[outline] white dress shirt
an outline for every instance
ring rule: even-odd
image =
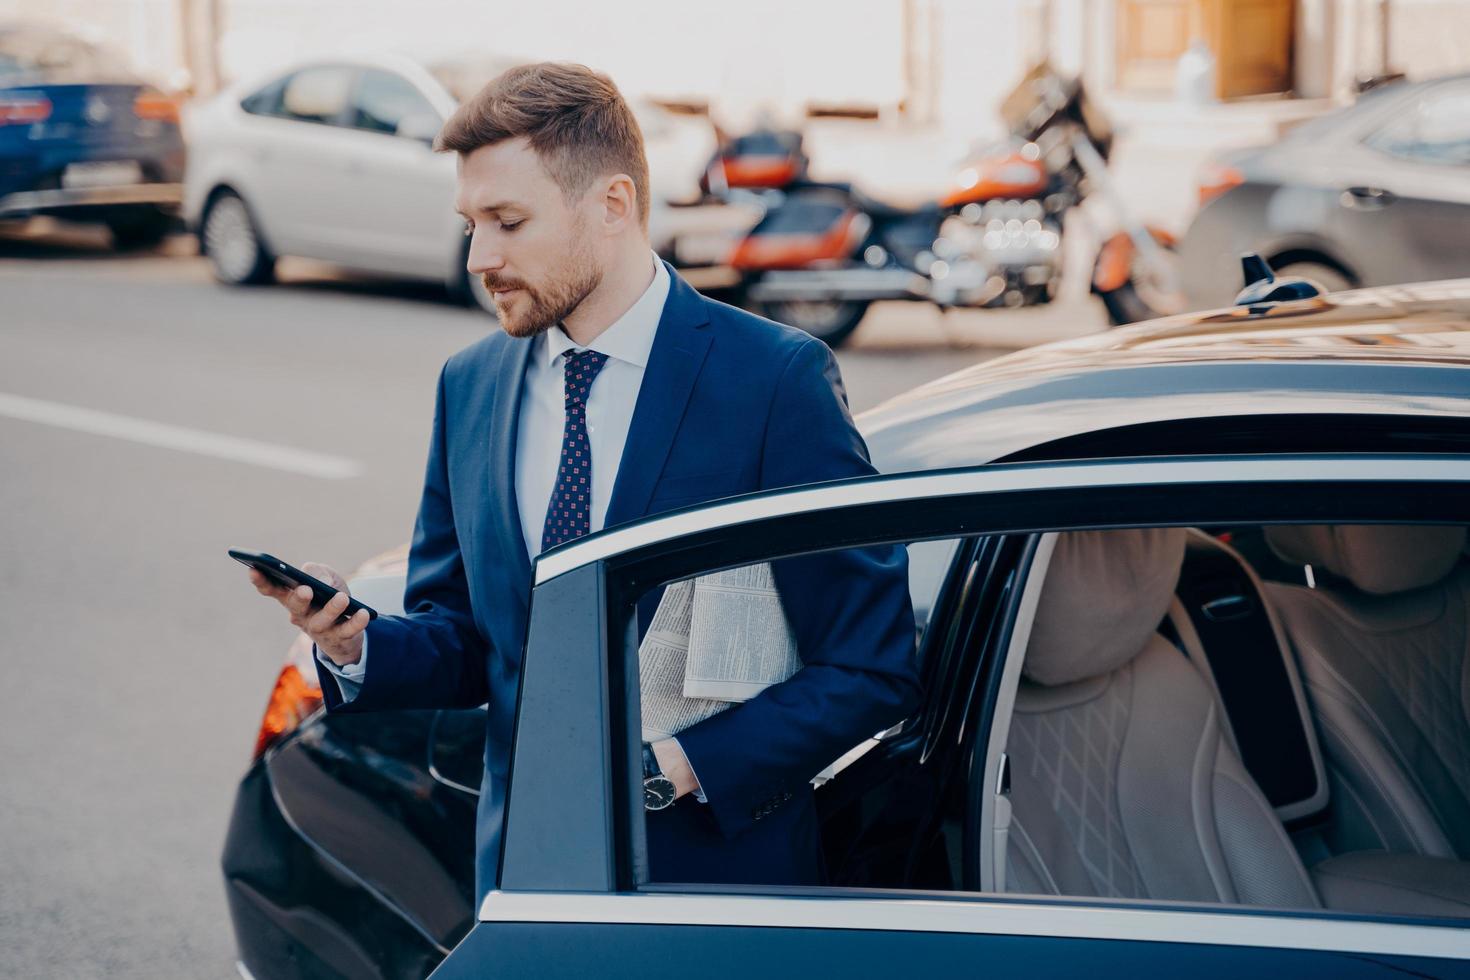
[[[528,557],[540,554],[544,523],[560,463],[565,421],[565,366],[567,353],[589,348],[608,357],[592,386],[586,402],[587,435],[592,455],[592,489],[590,531],[602,530],[647,363],[671,284],[664,262],[652,255],[653,280],[637,301],[584,349],[579,347],[558,324],[534,338],[520,401],[515,464],[515,487],[523,536]],[[344,701],[355,696],[367,666],[369,638],[364,633],[362,655],[357,663],[339,668],[318,651],[317,657],[337,679]]]
[[[656,259],[653,280],[633,306],[586,347],[608,357],[591,387],[586,404],[587,433],[592,459],[590,531],[602,530],[653,341],[671,283],[663,263]],[[567,353],[581,350],[557,324],[536,338],[521,396],[515,467],[516,493],[527,554],[533,558],[540,553],[545,519],[558,471],[565,426],[565,366]]]

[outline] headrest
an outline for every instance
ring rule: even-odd
[[[1401,525],[1284,525],[1266,527],[1265,536],[1272,550],[1286,562],[1318,566],[1347,580],[1364,593],[1383,595],[1423,588],[1444,578],[1455,565],[1466,542],[1465,526]]]
[[[1140,654],[1166,614],[1181,572],[1187,532],[1181,528],[1066,532],[1059,535],[1044,582],[1022,674],[1042,685],[1058,685],[1110,673]]]

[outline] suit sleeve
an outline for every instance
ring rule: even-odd
[[[372,647],[372,663],[354,697],[345,701],[333,675],[318,661],[318,673],[328,710],[354,711],[477,706],[489,700],[486,676],[487,646],[473,619],[466,575],[450,500],[447,459],[446,368],[439,378],[433,427],[422,497],[410,548],[404,602],[405,616],[378,616],[365,630]]]
[[[784,610],[795,634],[803,666],[795,675],[752,698],[681,732],[678,737],[724,835],[732,837],[806,789],[809,779],[852,747],[905,718],[918,705],[919,689],[915,659],[915,624],[908,585],[907,552],[903,545],[884,545],[782,559],[772,565]],[[823,343],[809,339],[792,356],[774,394],[763,453],[761,485],[763,489],[874,475],[866,447],[852,422],[835,358]]]

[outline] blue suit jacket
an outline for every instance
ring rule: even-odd
[[[776,581],[805,666],[793,678],[680,733],[679,740],[710,802],[685,799],[648,820],[650,869],[654,880],[815,884],[823,874],[809,778],[849,748],[904,717],[917,703],[913,621],[903,546],[887,546],[787,559],[773,564]],[[485,770],[478,812],[476,890],[481,897],[496,885],[507,774],[531,579],[515,492],[515,448],[523,379],[533,343],[496,333],[451,357],[441,373],[422,501],[411,545],[403,617],[381,616],[369,626],[371,659],[357,697],[344,704],[330,675],[318,665],[329,711],[488,706]],[[670,269],[671,289],[655,336],[606,517],[607,527],[703,501],[759,490],[873,474],[865,446],[852,423],[836,362],[827,346],[803,333],[702,297]],[[645,629],[658,595],[640,602],[639,623]]]

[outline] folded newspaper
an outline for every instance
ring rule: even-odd
[[[783,611],[770,565],[763,562],[668,585],[639,650],[643,737],[648,742],[668,737],[792,676],[801,666],[795,638]]]

